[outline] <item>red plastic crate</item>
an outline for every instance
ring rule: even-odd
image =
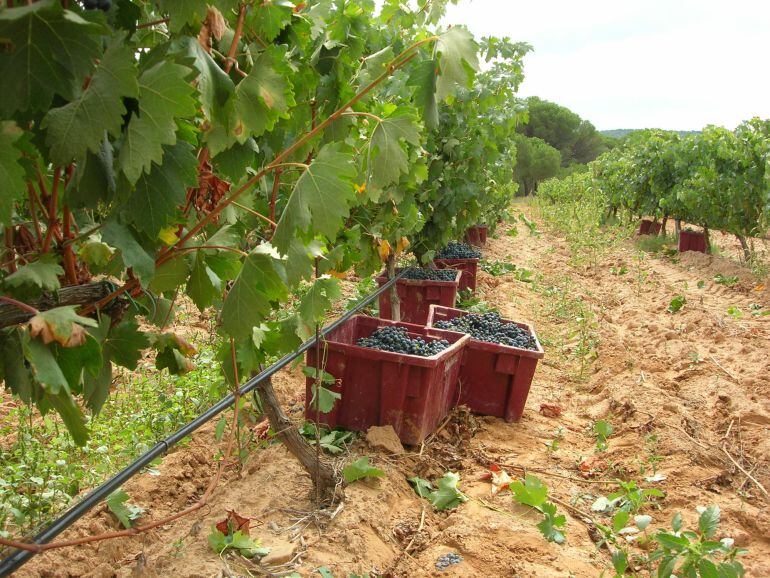
[[[544,356],[544,352],[531,325],[503,319],[503,321],[515,323],[529,331],[537,343],[537,351],[529,350],[471,339],[466,346],[459,378],[460,385],[459,402],[466,405],[475,413],[500,417],[508,421],[518,421],[522,415],[538,362]],[[432,306],[428,322],[429,327],[439,320],[448,320],[469,314],[469,312],[453,308]]]
[[[327,335],[321,354],[325,359],[324,370],[339,380],[331,389],[342,395],[329,414],[321,414],[320,423],[332,427],[342,427],[363,432],[372,426],[391,425],[403,443],[413,445],[421,443],[439,424],[456,404],[458,378],[464,347],[470,338],[459,333],[399,322],[357,315]],[[446,339],[451,345],[437,355],[426,357],[383,351],[354,345],[359,338],[371,335],[378,328],[387,325],[395,325],[406,328],[411,337]],[[315,410],[311,407],[313,378],[306,378],[306,418],[315,419]],[[307,366],[316,368],[316,351],[312,347],[307,353]]]
[[[707,253],[705,234],[701,232],[683,230],[680,231],[679,244],[679,252],[692,251]]]
[[[640,223],[638,234],[641,235],[658,235],[661,228],[661,224],[648,219],[642,219]]]
[[[396,282],[397,293],[400,299],[400,305],[401,321],[425,326],[428,317],[430,305],[435,304],[451,307],[455,305],[458,288],[463,272],[458,269],[455,281],[443,281],[400,279]],[[386,319],[392,318],[390,291],[386,291],[379,296],[379,313],[381,318]],[[388,279],[384,272],[377,277],[378,286],[382,286]]]
[[[459,282],[458,290],[463,290],[468,289],[475,291],[477,284],[477,275],[479,258],[467,258],[463,259],[434,259],[434,263],[437,269],[455,269],[463,272]]]
[[[486,244],[488,232],[488,227],[485,225],[478,225],[467,228],[465,235],[465,241],[469,244],[480,247]]]

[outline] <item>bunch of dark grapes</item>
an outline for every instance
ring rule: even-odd
[[[435,269],[414,267],[410,267],[402,278],[406,279],[415,280],[446,281],[454,281],[457,275],[457,271],[452,269]]]
[[[451,242],[436,254],[436,258],[443,259],[478,259],[482,257],[481,252],[469,245],[464,243]]]
[[[533,336],[525,329],[520,327],[513,323],[501,321],[499,313],[493,312],[481,314],[470,314],[449,320],[435,321],[434,326],[438,328],[466,333],[476,340],[516,347],[522,349],[537,350],[537,345]]]
[[[436,340],[425,340],[420,337],[414,339],[410,338],[405,328],[396,326],[384,326],[374,331],[370,336],[358,339],[357,345],[363,347],[426,357],[433,356],[449,347],[450,343],[446,339]]]
[[[105,12],[111,8],[111,0],[83,0],[83,6],[85,10],[93,10],[97,9],[101,10]]]

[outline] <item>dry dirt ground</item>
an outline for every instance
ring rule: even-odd
[[[459,412],[431,442],[395,456],[375,451],[361,437],[345,460],[368,454],[386,473],[384,480],[351,484],[335,517],[312,515],[311,483],[296,461],[278,443],[253,452],[241,472],[230,469],[205,509],[147,535],[47,553],[25,566],[18,576],[175,576],[318,575],[315,569],[325,565],[339,578],[351,573],[411,577],[434,576],[496,577],[611,576],[609,552],[593,542],[587,517],[604,521],[590,509],[595,497],[617,489],[601,481],[618,477],[665,491],[665,498],[643,510],[653,518],[652,528],[668,527],[675,513],[681,512],[688,527],[696,523],[696,506],[719,505],[723,515],[718,537],[731,536],[750,553],[742,559],[749,576],[770,576],[770,510],[761,486],[770,489],[770,317],[751,316],[751,303],[770,309],[768,290],[754,282],[747,271],[726,258],[689,253],[679,257],[647,256],[642,258],[631,240],[612,247],[593,270],[570,266],[571,248],[557,235],[546,232],[534,237],[522,226],[517,237],[506,236],[507,225],[486,245],[485,258],[504,260],[536,272],[536,283],[520,282],[513,273],[496,278],[481,272],[478,295],[510,318],[533,323],[544,343],[547,356],[538,369],[523,419],[518,424]],[[178,511],[195,501],[213,473],[217,445],[210,427],[164,460],[158,476],[141,475],[125,485],[126,492],[154,518]],[[539,518],[531,509],[514,504],[508,492],[491,497],[490,484],[482,479],[490,462],[505,464],[513,477],[531,470],[543,480],[567,517],[566,544],[547,543],[534,526]],[[234,556],[219,557],[208,548],[207,535],[229,508],[252,518],[252,534],[269,548],[291,544],[296,552],[290,564],[266,569]],[[413,475],[434,478],[449,470],[459,472],[469,501],[450,513],[437,513],[414,493],[405,478]],[[283,371],[274,385],[293,419],[300,420],[305,386],[300,370]],[[117,527],[112,517],[100,507],[64,535],[68,539]],[[605,452],[597,452],[591,426],[603,418],[615,427]],[[438,556],[458,552],[463,561],[441,572],[434,567]],[[716,272],[741,277],[733,288],[713,283]],[[686,296],[686,305],[676,315],[665,311],[674,295]],[[560,407],[560,417],[548,417],[539,411],[542,403]],[[564,436],[555,452],[545,446],[560,427]],[[646,483],[654,463],[664,480]],[[727,313],[729,307],[738,307],[744,314],[738,320]],[[593,465],[594,478],[583,478],[587,465]]]

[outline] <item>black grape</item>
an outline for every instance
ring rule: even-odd
[[[469,245],[464,243],[451,242],[436,254],[436,258],[441,259],[478,259],[482,257],[481,252]]]
[[[432,356],[448,348],[450,344],[446,339],[437,340],[425,339],[418,337],[413,339],[408,336],[406,328],[395,326],[385,326],[376,330],[368,337],[359,338],[356,343],[358,346],[386,351],[427,357]]]
[[[452,269],[434,269],[426,268],[410,267],[402,278],[406,279],[417,280],[444,281],[454,281],[457,275],[457,271]]]
[[[480,314],[470,314],[449,320],[436,321],[433,325],[437,328],[461,332],[470,334],[472,338],[477,340],[516,347],[521,349],[534,350],[538,349],[535,339],[526,329],[520,327],[513,323],[501,321],[499,313],[494,312]]]

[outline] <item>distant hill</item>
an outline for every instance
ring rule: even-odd
[[[613,138],[619,139],[623,138],[632,132],[640,129],[613,129],[609,130],[605,130],[599,131],[601,135],[607,136]],[[702,131],[675,131],[681,136],[686,136],[691,135],[698,134]]]

